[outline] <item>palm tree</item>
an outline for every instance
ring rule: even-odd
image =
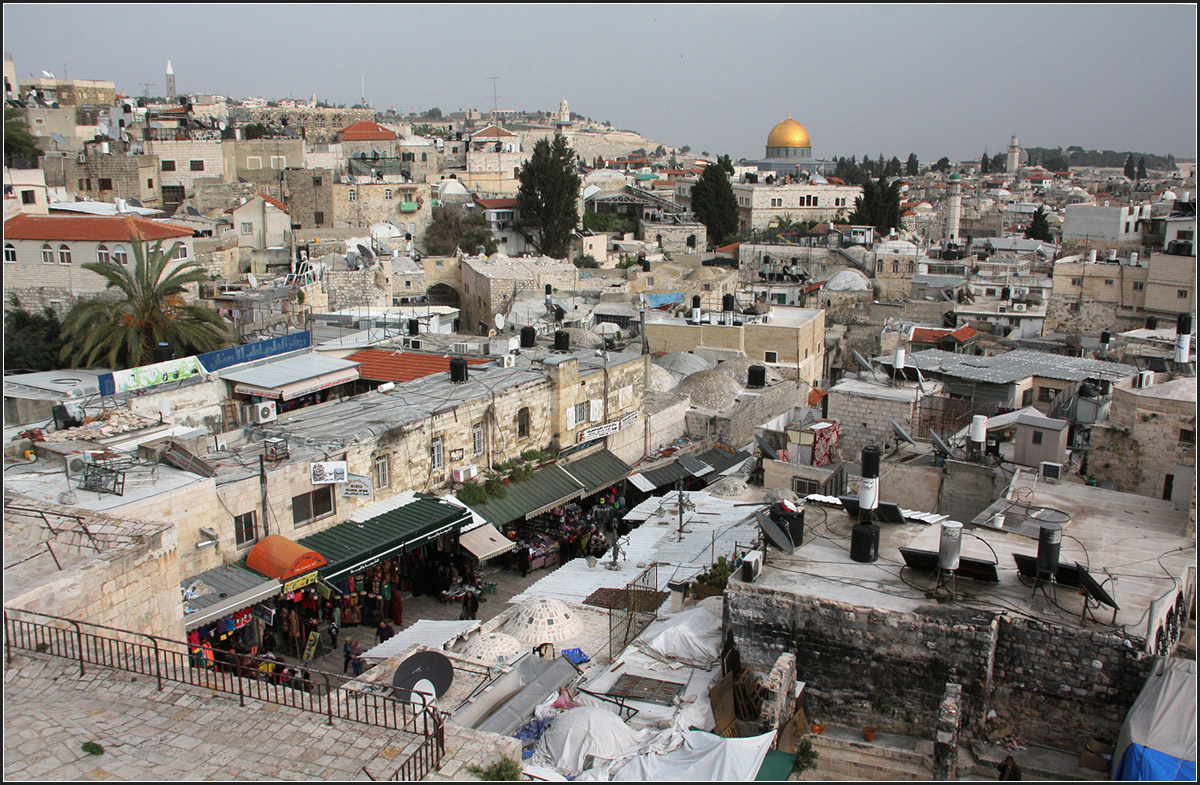
[[[4,158],[6,165],[13,166],[16,161],[24,161],[26,167],[35,167],[39,157],[42,153],[38,146],[37,139],[30,132],[20,110],[13,108],[5,107]]]
[[[184,262],[165,273],[179,247],[178,241],[165,251],[160,240],[148,249],[145,242],[133,241],[135,265],[131,268],[111,260],[84,264],[83,268],[101,275],[108,281],[107,290],[118,289],[122,296],[115,300],[100,298],[83,301],[74,306],[64,320],[62,334],[65,341],[60,358],[75,367],[86,367],[102,362],[112,368],[136,366],[152,362],[152,349],[161,342],[169,343],[178,355],[200,353],[220,349],[229,341],[225,323],[215,311],[200,305],[184,303],[185,285],[207,280],[207,274],[197,261]]]

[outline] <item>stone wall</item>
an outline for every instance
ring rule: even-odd
[[[238,206],[243,199],[248,200],[257,195],[264,195],[277,199],[281,199],[281,188],[278,182],[253,183],[247,182],[225,182],[211,180],[195,183],[185,203],[196,208],[202,214],[221,213],[231,210]]]
[[[800,405],[797,386],[794,382],[782,381],[759,390],[744,392],[731,410],[717,414],[695,409],[689,411],[686,420],[688,434],[694,439],[715,439],[718,444],[737,449],[748,444],[754,439],[754,429],[763,423]]]
[[[333,228],[334,222],[333,185],[335,177],[332,170],[324,168],[290,169],[283,172],[283,198],[289,209],[293,228],[300,230]]]
[[[376,269],[368,268],[354,271],[346,270],[326,270],[322,279],[324,289],[328,297],[328,308],[334,310],[359,306],[383,307],[392,305],[392,298],[390,278],[390,259],[384,259],[383,264],[386,269]]]
[[[639,226],[639,236],[643,241],[657,242],[662,250],[669,253],[694,253],[707,247],[707,231],[705,225],[698,223],[692,223],[679,225],[667,223],[640,221]]]
[[[861,390],[844,387],[831,388],[828,398],[828,417],[841,423],[840,446],[843,459],[855,462],[863,447],[873,444],[882,448],[885,443],[894,440],[893,429],[891,423],[893,419],[907,430],[912,431],[912,423],[919,392],[879,387],[877,394],[873,388]]]
[[[947,460],[938,513],[948,515],[951,519],[966,523],[972,520],[995,501],[1006,493],[1010,478],[1001,469],[962,461]]]
[[[833,720],[846,727],[874,726],[885,732],[933,736],[947,684],[961,685],[960,724],[972,728],[991,708],[1010,721],[1023,739],[1085,740],[1095,734],[1115,737],[1154,660],[1117,636],[956,606],[927,606],[906,613],[793,594],[732,580],[726,598],[726,629],[733,634],[744,664],[766,670],[784,653],[795,653],[798,680],[806,682],[808,716]]]
[[[1194,400],[1181,400],[1137,394],[1142,391],[1115,387],[1110,411],[1110,420],[1092,427],[1088,463],[1089,474],[1113,481],[1119,490],[1162,499],[1166,474],[1178,475],[1177,466],[1194,467],[1196,459],[1195,436],[1195,421],[1196,405]],[[1181,440],[1181,431],[1192,433],[1190,444]],[[1180,484],[1183,479],[1177,476],[1175,482]]]
[[[197,179],[206,178],[225,178],[225,160],[221,141],[211,141],[185,140],[183,141],[147,141],[146,146],[147,153],[159,156],[161,170],[161,162],[175,161],[175,171],[160,171],[161,186],[184,186],[186,196],[193,196]],[[194,171],[191,167],[191,161],[200,161],[201,168]]]

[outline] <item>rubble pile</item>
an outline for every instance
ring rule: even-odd
[[[77,427],[46,433],[44,438],[46,442],[91,441],[145,428],[158,424],[153,421],[124,409],[113,409],[95,416],[91,421]]]

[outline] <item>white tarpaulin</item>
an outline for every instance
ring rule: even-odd
[[[695,607],[651,624],[639,638],[640,643],[651,651],[665,658],[703,664],[711,663],[719,657],[721,642],[721,619],[702,607]]]
[[[477,557],[481,562],[507,552],[515,547],[515,543],[505,537],[490,524],[489,524],[460,533],[459,544]]]
[[[609,771],[613,781],[672,782],[751,781],[755,779],[775,737],[775,731],[758,736],[745,738],[723,738],[703,731],[683,731],[683,744],[670,752],[639,755]]]
[[[573,779],[594,762],[605,762],[619,759],[637,752],[645,740],[644,734],[633,731],[618,716],[603,709],[584,706],[565,711],[558,715],[537,743],[535,758],[529,762],[536,764],[545,760],[560,772]]]

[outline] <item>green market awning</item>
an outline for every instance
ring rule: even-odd
[[[505,497],[474,506],[475,512],[492,524],[499,527],[543,512],[573,499],[594,493],[626,477],[632,469],[606,449],[568,464],[554,464],[535,471],[529,479],[507,485]]]
[[[335,580],[361,571],[387,558],[406,553],[444,535],[456,532],[472,522],[470,511],[435,498],[422,498],[362,522],[349,521],[300,540],[299,544],[324,556],[328,564],[319,571],[324,580]]]
[[[673,485],[682,480],[688,480],[694,477],[702,477],[707,484],[719,480],[722,473],[752,457],[748,452],[733,452],[718,448],[713,448],[694,456],[684,456],[662,467],[642,472],[633,481],[635,486],[644,491]],[[704,466],[711,467],[711,471],[703,470]]]

